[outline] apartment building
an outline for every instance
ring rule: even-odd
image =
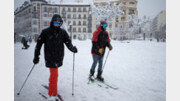
[[[161,11],[153,20],[151,26],[151,32],[155,38],[161,38],[165,39],[166,37],[166,11],[164,10],[165,11]]]
[[[49,4],[47,1],[43,0],[30,0],[30,2],[28,2],[26,1],[20,8],[16,9],[15,13],[14,14],[14,20],[15,22],[14,27],[15,25],[14,30],[17,35],[19,34],[33,37],[37,38],[43,29],[49,27],[50,22],[53,15],[56,14],[60,14],[64,21],[64,26],[67,27],[67,31],[69,31],[72,35],[73,38],[85,39],[90,37],[92,32],[92,17],[89,13],[90,9],[90,5],[88,4],[78,3],[74,4]],[[71,29],[70,31],[70,27],[71,25]]]

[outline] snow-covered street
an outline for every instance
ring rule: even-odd
[[[88,84],[87,85],[89,73],[92,64],[91,45],[92,47],[91,40],[81,41],[77,40],[73,40],[73,44],[78,47],[78,52],[75,56],[75,81],[74,96],[71,95],[72,91],[72,81],[73,59],[73,54],[65,47],[65,54],[64,59],[63,66],[59,68],[58,89],[58,93],[62,95],[64,101],[165,101],[166,99],[166,43],[159,42],[141,41],[129,41],[130,43],[123,42],[119,41],[113,41],[113,39],[111,43],[114,49],[110,53],[105,67],[102,75],[107,83],[119,88],[117,90],[100,87],[96,83]],[[44,98],[37,94],[40,92],[47,95],[48,91],[41,86],[43,84],[48,85],[49,75],[49,69],[45,68],[44,57],[44,48],[41,49],[40,62],[35,67],[25,85],[21,92],[20,96],[16,95],[19,90],[32,67],[33,63],[35,43],[31,43],[29,50],[22,50],[22,44],[17,42],[14,46],[14,95],[15,101],[44,101]],[[106,53],[104,59],[104,61],[108,51],[106,48]]]

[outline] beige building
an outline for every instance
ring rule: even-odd
[[[128,23],[129,17],[130,16],[138,16],[137,5],[137,0],[94,0],[94,5],[106,5],[108,1],[109,3],[110,1],[110,5],[111,4],[117,3],[115,4],[118,5],[121,3],[123,4],[123,8],[122,6],[121,11],[122,9],[124,13],[125,14],[120,17],[116,16],[118,17],[113,18],[113,19],[112,23],[109,23],[109,25],[107,29],[107,30],[110,34],[112,38],[117,38],[117,35],[120,33],[115,33],[114,29],[117,28],[124,30],[124,33],[128,33],[129,21]],[[97,27],[98,25],[99,27],[99,24],[96,19],[96,17],[97,16],[93,15],[93,26],[92,30],[95,31]]]

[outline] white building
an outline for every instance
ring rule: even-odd
[[[155,38],[166,39],[166,11],[164,10],[165,11],[161,11],[153,20],[151,26],[151,31],[153,34],[153,35]]]
[[[72,37],[75,38],[83,39],[90,38],[90,37],[92,33],[92,18],[89,12],[91,10],[89,4],[65,4],[58,4],[60,5],[54,4],[49,4],[44,0],[30,0],[30,2],[24,2],[24,3],[20,8],[16,9],[16,10],[14,14],[14,22],[15,20],[14,27],[15,25],[14,30],[17,35],[21,35],[20,34],[37,38],[37,37],[41,32],[43,29],[49,27],[50,22],[53,15],[56,14],[60,14],[64,21],[64,24],[67,28],[70,33],[70,25],[73,25],[71,26],[72,28]]]

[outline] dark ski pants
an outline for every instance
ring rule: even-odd
[[[50,68],[50,72],[49,83],[49,90],[48,94],[49,96],[53,96],[57,95],[57,89],[58,75],[58,68]]]
[[[93,63],[91,67],[92,68],[90,69],[94,71],[98,61],[99,64],[98,69],[98,71],[102,69],[103,61],[103,56],[98,56],[92,55],[93,59]]]

